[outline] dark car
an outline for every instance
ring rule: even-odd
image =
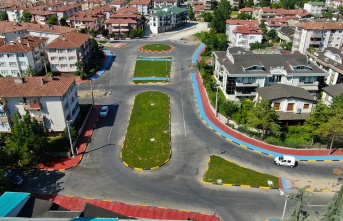
[[[4,174],[4,177],[12,182],[13,185],[18,186],[22,185],[23,181],[23,178],[14,171],[13,170],[9,170],[8,172]]]

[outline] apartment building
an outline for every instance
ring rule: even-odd
[[[253,16],[254,14],[253,15],[254,9],[253,8],[247,7],[245,8],[243,8],[239,9],[239,13],[246,13]]]
[[[137,8],[133,7],[125,7],[119,9],[112,14],[105,22],[105,29],[109,30],[109,33],[114,36],[115,39],[124,38],[128,37],[130,32],[132,29],[136,29],[141,27],[141,14],[139,13]]]
[[[45,47],[47,53],[50,66],[52,72],[63,73],[71,73],[77,70],[75,63],[80,61],[84,64],[87,63],[90,56],[90,34],[76,33],[67,33],[69,34],[62,35],[53,41]]]
[[[296,22],[298,22],[299,18],[295,17],[285,17],[281,18],[275,18],[267,19],[264,23],[266,24],[266,28],[269,30],[273,29],[278,30],[282,28],[283,27],[295,27]]]
[[[155,34],[170,31],[175,29],[186,24],[188,19],[187,17],[188,15],[188,10],[186,9],[173,6],[172,7],[164,6],[163,7],[159,7],[152,9],[152,12],[150,16],[150,21],[149,23],[151,32]]]
[[[62,17],[70,18],[74,13],[75,13],[82,10],[82,8],[81,4],[77,3],[72,3],[74,4],[68,4],[61,7],[58,7],[52,10],[52,12],[56,12],[59,21]]]
[[[297,54],[255,54],[249,51],[245,51],[243,47],[232,47],[225,51],[219,51],[213,52],[214,62],[215,67],[214,74],[217,80],[220,82],[222,91],[227,99],[237,101],[247,98],[253,99],[256,95],[256,89],[272,85],[283,84],[303,88],[314,96],[317,96],[320,86],[324,85],[324,80],[329,74],[314,65],[308,63],[305,55]]]
[[[149,14],[150,12],[150,8],[154,7],[153,6],[153,1],[151,0],[131,0],[128,4],[129,7],[133,7],[137,8],[140,14],[145,15]]]
[[[323,90],[322,100],[326,105],[330,106],[332,103],[335,97],[340,95],[343,94],[343,83],[342,83],[334,85],[325,87],[321,90]]]
[[[233,30],[231,36],[230,34],[232,40],[230,45],[233,47],[237,47],[250,48],[250,43],[256,43],[254,42],[262,43],[263,33],[261,28],[247,25],[242,25],[244,26],[238,26]]]
[[[306,10],[302,9],[297,9],[289,10],[281,8],[277,8],[261,7],[257,12],[257,19],[261,21],[262,20],[273,18],[292,17],[305,18],[310,17],[310,13]]]
[[[27,110],[30,115],[38,121],[43,123],[44,126],[48,132],[62,132],[66,127],[66,121],[70,120],[75,121],[80,111],[77,93],[77,88],[75,82],[75,77],[56,76],[52,77],[39,76],[35,77],[26,77],[0,78],[0,132],[10,132],[11,128],[11,118],[12,120],[17,110],[20,115],[25,115]]]
[[[93,12],[79,11],[75,13],[71,17],[67,19],[67,23],[70,27],[78,29],[93,29],[98,30],[103,26],[104,22],[106,19],[106,14],[104,14],[100,12]]]
[[[341,0],[326,0],[325,3],[327,7],[331,7],[335,9],[338,9],[339,7],[339,6],[343,5],[343,1]]]
[[[278,84],[255,89],[257,94],[254,100],[258,101],[262,99],[270,101],[271,106],[275,109],[278,116],[278,119],[282,124],[287,126],[292,125],[296,125],[303,124],[304,121],[309,118],[312,111],[317,103],[315,99],[309,92],[302,88],[283,84]]]
[[[205,11],[206,13],[205,8],[205,4],[204,6],[203,2],[194,2],[192,3],[194,14],[195,12],[195,18],[198,20],[203,20],[202,15]]]
[[[47,43],[48,38],[40,37],[27,36],[23,37],[19,37],[16,41],[11,41],[0,47],[0,73],[2,77],[9,76],[15,77],[19,76],[23,76],[25,72],[30,66],[38,73],[43,72],[47,61],[44,48]]]
[[[327,47],[342,48],[343,28],[343,22],[312,22],[300,23],[300,22],[296,24],[296,28],[294,36],[292,51],[298,51],[303,54],[305,54],[306,50],[310,48],[321,50]]]
[[[124,0],[114,0],[110,2],[109,5],[111,7],[117,8],[115,9],[117,10],[121,8],[125,7],[126,3],[126,1]]]
[[[246,26],[258,28],[259,26],[259,21],[257,20],[240,20],[228,19],[226,22],[226,36],[228,37],[228,41],[233,42],[234,40],[234,34],[233,32],[237,27],[242,26]]]
[[[107,5],[112,1],[108,0],[86,0],[82,1],[82,10],[85,11],[91,10],[96,7],[103,5]]]
[[[324,2],[307,2],[309,3],[304,3],[304,10],[307,10],[310,14],[315,15],[321,15],[327,11],[327,8]]]
[[[49,11],[33,10],[26,10],[30,12],[32,16],[31,21],[32,22],[37,22],[39,24],[46,24],[46,22],[49,18],[53,16],[57,16],[57,12]]]
[[[178,2],[179,4],[178,0],[157,0],[153,1],[154,6],[153,4],[153,6],[154,8],[164,6],[178,6]],[[196,2],[192,2],[192,4],[194,3]]]

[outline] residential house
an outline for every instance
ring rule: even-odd
[[[67,24],[71,27],[78,29],[93,29],[97,31],[98,30],[102,27],[106,18],[106,14],[105,14],[101,12],[95,12],[91,11],[91,12],[82,11],[78,11],[71,17],[67,19]]]
[[[295,29],[288,27],[284,27],[280,28],[277,32],[278,36],[282,41],[287,42],[293,42],[294,32],[295,34]]]
[[[184,8],[181,8],[173,6],[171,7],[166,6],[162,7],[159,7],[152,9],[152,12],[150,16],[150,21],[149,23],[151,32],[155,34],[170,31],[175,29],[186,24],[188,19],[187,17],[188,15],[188,10]]]
[[[238,9],[239,0],[231,0],[229,1],[231,6],[232,7],[237,7]]]
[[[82,10],[85,11],[91,10],[96,7],[103,5],[107,5],[112,1],[108,0],[86,0],[82,1]]]
[[[76,29],[68,27],[55,25],[45,25],[30,23],[22,23],[6,21],[0,21],[0,39],[2,39],[6,41],[7,42],[17,40],[19,36],[20,37],[28,35],[40,37],[46,37],[48,38],[48,44],[62,34],[65,34],[71,32],[76,32]]]
[[[334,85],[330,86],[329,86],[322,88],[323,92],[322,96],[322,100],[326,105],[330,106],[332,103],[335,97],[340,95],[343,94],[343,83],[342,83]]]
[[[305,52],[308,57],[308,61],[316,66],[321,69],[327,72],[329,75],[326,79],[326,84],[330,86],[338,84],[343,83],[343,53],[341,49],[336,48],[332,47],[327,47],[329,48],[325,48],[323,51],[311,52],[305,51],[307,52]]]
[[[115,0],[111,1],[108,5],[111,7],[113,7],[117,9],[117,10],[121,8],[125,7],[126,3],[126,1],[124,0]]]
[[[60,36],[45,47],[47,53],[50,66],[52,72],[63,73],[71,73],[77,71],[77,67],[75,65],[76,62],[82,62],[83,64],[87,63],[90,56],[90,45],[91,39],[89,34],[77,33],[74,32],[66,34]]]
[[[298,51],[304,55],[308,48],[318,49],[320,50],[324,48],[329,47],[342,48],[343,30],[343,22],[308,22],[304,23],[300,22],[296,24],[296,28],[293,42],[292,51]]]
[[[203,20],[202,15],[205,11],[205,6],[203,2],[194,2],[192,3],[193,5],[193,10],[195,14],[195,18],[198,20]]]
[[[268,19],[264,22],[266,26],[267,29],[269,30],[273,29],[277,30],[283,27],[288,27],[294,25],[299,19],[296,17],[285,17],[281,18],[274,18]]]
[[[133,7],[125,7],[119,9],[112,14],[105,22],[105,29],[109,30],[109,32],[115,39],[124,38],[128,37],[131,30],[136,29],[141,27],[141,14],[139,13],[137,8]]]
[[[259,26],[259,21],[257,20],[240,20],[228,19],[226,22],[226,36],[228,37],[228,41],[231,42],[233,41],[233,35],[234,37],[233,31],[239,26],[244,26],[246,25],[250,27],[254,27],[258,28]]]
[[[108,5],[100,5],[102,6],[94,7],[91,12],[94,13],[104,14],[105,15],[101,21],[102,24],[104,24],[104,23],[116,10],[116,8],[114,7],[112,7]]]
[[[275,109],[278,116],[278,120],[283,124],[287,126],[290,125],[298,125],[303,123],[309,117],[317,102],[314,98],[309,92],[302,88],[283,84],[277,84],[256,89],[256,96],[255,100],[258,101],[262,99],[267,100],[271,103],[271,106]]]
[[[153,6],[154,8],[164,6],[178,6],[178,2],[179,4],[178,0],[157,0],[153,1],[154,6]],[[193,2],[192,2],[193,6],[196,2]],[[201,2],[197,2],[197,4],[198,3],[199,3]]]
[[[0,95],[1,99],[0,112],[0,132],[10,132],[11,128],[11,118],[12,120],[17,110],[20,115],[25,115],[27,110],[30,115],[38,121],[43,123],[44,126],[48,132],[62,132],[66,127],[66,121],[72,120],[73,122],[77,117],[80,111],[76,85],[75,82],[75,77],[57,76],[52,77],[40,76],[34,77],[22,77],[0,78]]]
[[[338,9],[339,7],[339,6],[343,5],[343,1],[341,0],[326,0],[325,3],[327,7],[332,7],[330,8]]]
[[[233,47],[226,50],[228,51],[219,51],[213,52],[214,62],[215,68],[214,75],[221,85],[220,87],[227,99],[236,101],[248,98],[252,98],[256,96],[256,89],[271,85],[282,84],[304,88],[306,90],[314,96],[317,96],[320,86],[324,84],[324,79],[329,74],[312,64],[308,64],[306,56],[299,54],[256,54],[250,51],[246,51],[241,47]]]
[[[304,10],[306,10],[312,15],[321,15],[327,11],[327,10],[326,6],[324,2],[307,2],[309,3],[304,3]]]
[[[28,36],[17,38],[19,39],[15,41],[11,41],[1,47],[0,48],[0,72],[1,76],[14,76],[12,77],[22,76],[25,72],[30,66],[38,73],[43,72],[47,60],[45,54],[45,50],[44,48],[46,44],[48,39],[47,38]]]
[[[146,15],[150,13],[150,8],[154,7],[153,6],[153,1],[151,0],[132,0],[127,4],[131,7],[136,7],[141,15]],[[167,0],[169,1],[171,0]]]
[[[77,3],[73,3],[75,4],[68,4],[61,7],[58,7],[52,10],[52,11],[57,13],[58,20],[59,20],[63,17],[69,18],[75,13],[82,10],[82,8],[81,4]]]
[[[305,18],[310,17],[310,13],[308,11],[301,9],[297,9],[289,10],[281,8],[276,8],[262,7],[257,11],[258,13],[257,17],[259,21],[273,18],[292,17]]]
[[[253,16],[254,9],[249,7],[245,7],[247,8],[243,8],[239,9],[239,13],[246,13],[252,16]]]
[[[233,47],[237,47],[250,48],[250,43],[254,43],[257,42],[261,43],[263,38],[263,33],[261,28],[253,26],[245,25],[241,26],[238,26],[233,30],[231,36],[230,34],[231,39],[230,40],[231,44],[229,44]]]
[[[46,22],[49,18],[53,16],[57,16],[57,12],[49,11],[33,10],[26,10],[29,11],[32,15],[31,22],[37,22],[39,24],[46,24]]]
[[[19,22],[23,14],[23,12],[27,10],[27,8],[25,7],[20,6],[22,7],[20,7],[16,5],[16,6],[8,8],[6,10],[8,16],[8,20],[10,21]]]
[[[211,11],[212,10],[211,6],[212,8],[212,1],[210,0],[200,0],[201,3],[202,1],[205,6],[205,11]],[[232,1],[239,1],[237,0],[229,0]]]

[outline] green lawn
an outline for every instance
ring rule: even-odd
[[[138,60],[137,59],[134,73],[134,77],[169,77],[170,75],[172,62],[170,61],[149,60]],[[170,59],[169,57],[166,59]]]
[[[241,167],[222,158],[217,156],[210,156],[210,165],[208,169],[204,178],[204,181],[209,182],[214,182],[221,178],[223,184],[239,184],[243,185],[262,186],[268,186],[267,180],[273,181],[274,187],[279,188],[278,178],[270,175],[257,172],[253,170],[248,169]]]
[[[143,46],[144,51],[145,50],[158,51],[162,51],[169,50],[170,48],[170,46],[165,44],[151,44]]]
[[[169,96],[161,92],[149,91],[138,94],[135,99],[134,106],[132,111],[122,152],[122,158],[128,165],[139,168],[152,168],[163,164],[169,159],[171,142],[170,129],[170,115]]]

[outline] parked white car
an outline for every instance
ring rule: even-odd
[[[106,117],[108,113],[109,109],[109,107],[107,106],[102,106],[100,113],[101,118],[102,117]]]
[[[295,157],[291,156],[287,156],[285,155],[283,156],[277,157],[274,159],[274,163],[279,166],[279,165],[286,166],[294,167],[296,164],[296,162]]]

